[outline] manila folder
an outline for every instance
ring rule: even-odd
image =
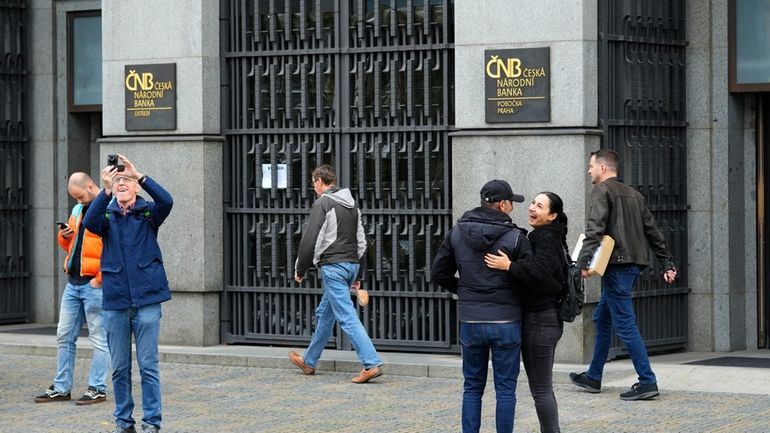
[[[603,235],[599,246],[596,250],[589,264],[588,273],[591,276],[598,274],[603,276],[614,248],[615,243],[613,238],[607,235]],[[577,261],[578,256],[582,248],[585,236],[582,232],[578,238],[576,245],[572,253],[572,260]]]

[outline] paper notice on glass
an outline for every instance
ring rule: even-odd
[[[589,264],[588,270],[588,274],[592,276],[597,274],[603,276],[614,248],[614,239],[607,235],[604,235]],[[578,256],[582,248],[585,235],[581,233],[578,238],[576,245],[572,253],[572,260],[577,261]]]
[[[277,164],[277,182],[276,189],[287,189],[287,164]],[[272,164],[262,164],[262,182],[261,187],[264,189],[270,189],[272,186]]]

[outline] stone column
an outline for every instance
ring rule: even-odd
[[[595,2],[546,0],[523,7],[521,3],[502,0],[477,1],[461,0],[455,3],[455,51],[456,125],[459,131],[453,134],[452,155],[453,218],[457,218],[465,211],[479,204],[479,191],[486,180],[497,178],[509,180],[515,192],[523,194],[528,201],[515,206],[512,215],[517,225],[527,228],[527,203],[540,191],[553,191],[562,197],[570,221],[568,243],[572,246],[583,229],[588,194],[592,185],[586,174],[589,153],[599,148],[601,132],[597,128],[597,14]],[[551,121],[542,123],[485,123],[484,50],[550,47],[550,79]],[[565,332],[557,350],[557,360],[582,361],[589,358],[592,341],[590,315],[592,308],[588,308],[585,317],[565,326]],[[588,300],[598,300],[599,288],[597,281],[589,284]],[[473,170],[468,167],[484,167],[484,170]]]
[[[223,278],[222,217],[223,213],[222,184],[222,145],[220,116],[219,2],[202,0],[159,2],[148,0],[138,0],[130,2],[108,1],[102,3],[103,47],[103,126],[105,139],[100,140],[100,161],[105,164],[107,153],[122,153],[131,159],[140,171],[154,178],[171,193],[175,201],[172,213],[160,229],[159,238],[173,299],[163,305],[163,323],[161,329],[161,344],[210,345],[219,343],[219,301]],[[176,63],[177,130],[167,131],[126,131],[125,119],[124,67],[130,64]]]
[[[688,226],[689,284],[692,290],[689,296],[689,349],[697,351],[728,351],[757,347],[757,284],[756,177],[755,172],[756,152],[753,95],[729,94],[728,85],[728,2],[716,2],[705,5],[687,2],[687,46],[688,179]]]
[[[36,0],[29,3],[27,16],[28,42],[27,62],[29,70],[28,81],[29,85],[27,118],[29,122],[28,175],[29,210],[30,219],[29,224],[30,269],[32,274],[30,292],[30,321],[46,323],[56,322],[58,315],[59,292],[67,280],[58,278],[63,274],[59,266],[54,221],[66,216],[66,174],[58,174],[56,143],[56,109],[55,100],[56,66],[54,62],[54,50],[56,30],[53,24],[54,5],[52,0]],[[57,192],[63,186],[65,198],[59,201]]]

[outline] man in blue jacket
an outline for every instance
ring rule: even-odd
[[[460,341],[462,348],[464,387],[462,410],[462,433],[479,433],[481,421],[481,404],[487,378],[488,366],[491,351],[496,397],[496,433],[509,433],[513,431],[517,380],[519,372],[522,308],[516,282],[505,272],[486,267],[483,257],[486,253],[502,250],[513,261],[525,258],[532,254],[525,231],[514,224],[508,214],[512,211],[514,202],[522,203],[525,197],[513,193],[509,184],[503,180],[491,180],[481,189],[481,205],[465,213],[447,235],[432,263],[431,281],[444,289],[456,294],[459,301]]]
[[[141,379],[143,418],[142,433],[158,433],[161,423],[161,399],[158,360],[158,342],[161,314],[161,303],[171,298],[161,252],[157,240],[158,228],[170,213],[174,201],[169,193],[152,179],[138,172],[132,163],[123,155],[117,155],[125,167],[124,171],[118,171],[118,166],[110,165],[102,170],[103,189],[94,199],[85,216],[84,223],[87,229],[102,237],[103,245],[101,260],[103,280],[103,321],[111,356],[113,371],[112,377],[115,396],[116,433],[136,433],[132,414],[134,403],[131,391],[131,337],[135,338],[137,358]],[[155,201],[150,202],[137,195],[141,186]]]

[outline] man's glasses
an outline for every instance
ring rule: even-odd
[[[115,184],[122,183],[126,183],[133,182],[136,180],[132,178],[127,176],[118,176],[114,178],[114,182]]]

